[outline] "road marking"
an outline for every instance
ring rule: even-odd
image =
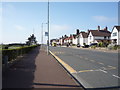
[[[81,70],[83,71],[79,71],[79,73],[84,72],[88,72],[93,71],[95,70]]]
[[[106,73],[108,72],[101,69],[98,69],[101,71],[105,73]]]
[[[77,71],[75,70],[70,66],[58,57],[50,51],[49,51],[56,59],[56,60],[60,61],[58,62],[60,63],[71,73],[77,73]]]
[[[116,69],[116,67],[108,65],[108,67],[113,68],[111,69]]]
[[[98,62],[99,64],[104,65],[104,63]]]
[[[116,75],[111,75],[113,76],[120,79],[120,77]]]
[[[95,60],[90,60],[91,62],[95,62]]]
[[[106,70],[108,69],[104,67],[100,67],[104,69],[102,70]]]

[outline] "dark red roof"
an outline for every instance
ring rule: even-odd
[[[108,31],[104,30],[90,30],[90,32],[91,32],[93,36],[98,36],[102,37],[106,36],[110,36],[112,34]]]
[[[83,38],[87,38],[88,37],[88,33],[84,32],[79,32],[82,34]]]
[[[113,26],[116,27],[117,30],[120,31],[120,26]]]

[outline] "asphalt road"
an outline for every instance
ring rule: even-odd
[[[86,88],[111,88],[120,86],[120,82],[119,84],[120,77],[118,71],[118,53],[105,52],[92,50],[77,49],[73,48],[61,47],[50,47],[50,49],[53,53],[70,66],[77,72],[73,73],[70,73]]]

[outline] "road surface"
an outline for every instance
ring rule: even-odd
[[[92,50],[88,49],[84,50],[85,49],[79,49],[63,47],[50,47],[50,51],[58,57],[67,64],[74,70],[71,74],[86,88],[117,88],[119,87],[119,83],[120,77],[118,74],[118,53],[105,52]]]

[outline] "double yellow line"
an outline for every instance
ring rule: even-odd
[[[56,60],[60,63],[72,74],[73,73],[77,73],[77,71],[75,70],[70,66],[58,57],[50,51],[48,51],[52,54],[51,55],[55,56],[53,57],[57,59]]]

